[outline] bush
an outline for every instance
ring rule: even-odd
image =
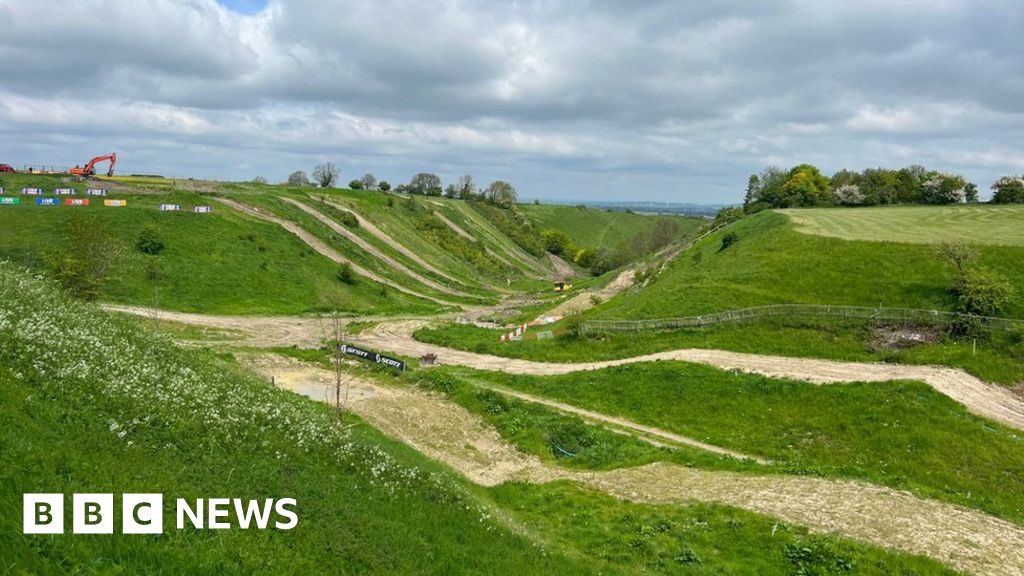
[[[957,281],[956,289],[958,298],[957,305],[958,311],[962,313],[989,316],[997,315],[1010,301],[1013,297],[1014,291],[1013,287],[1005,277],[984,268],[966,269]]]
[[[338,268],[337,275],[338,280],[345,284],[351,285],[356,283],[356,277],[354,272],[350,263],[344,262]]]
[[[733,232],[729,232],[722,236],[722,241],[719,253],[727,249],[738,241],[739,237],[737,233]]]
[[[136,242],[136,246],[139,251],[145,254],[154,256],[158,255],[164,250],[165,246],[163,239],[155,228],[147,227],[140,231],[139,235]]]
[[[569,235],[564,231],[552,229],[548,229],[541,233],[541,237],[544,242],[545,250],[550,253],[556,255],[570,255],[576,252],[575,246]]]
[[[364,186],[362,180],[358,179],[350,180],[349,188],[353,190],[362,190]]]
[[[359,228],[359,223],[358,218],[352,213],[347,211],[340,211],[339,219],[344,226],[351,228]]]

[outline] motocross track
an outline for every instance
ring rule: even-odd
[[[559,480],[573,481],[628,501],[662,504],[713,502],[743,508],[807,527],[813,531],[836,534],[903,552],[925,555],[964,571],[996,576],[1024,574],[1024,528],[972,510],[865,483],[779,475],[754,475],[694,469],[664,463],[600,472],[574,471],[542,463],[538,457],[517,451],[480,418],[438,395],[394,386],[385,386],[361,377],[346,375],[346,380],[353,389],[347,407],[381,431],[454,468],[475,482],[488,487],[508,481],[548,482]],[[271,354],[239,355],[240,361],[265,377],[272,377],[281,386],[323,401],[335,376],[331,371],[300,361]]]
[[[429,300],[441,305],[458,308],[463,305],[422,294],[380,276],[362,267],[346,258],[297,224],[283,219],[266,212],[226,198],[212,197],[213,199],[230,207],[237,211],[254,218],[279,225],[299,238],[311,248],[322,255],[339,264],[346,263],[350,265],[355,273],[373,281],[418,298]]]
[[[444,293],[458,297],[473,298],[474,296],[449,287],[422,275],[412,270],[327,216],[306,204],[290,198],[281,198],[286,202],[295,206],[327,226],[333,231],[349,240],[374,257],[393,269],[398,271],[419,283]]]
[[[355,217],[359,224],[359,226],[378,239],[405,256],[423,268],[452,282],[458,283],[459,281],[426,261],[417,254],[403,245],[372,223],[353,210],[339,203],[333,201],[327,200],[327,204],[337,209],[348,213]]]

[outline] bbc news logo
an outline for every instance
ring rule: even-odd
[[[175,502],[176,529],[180,530],[190,526],[196,529],[266,529],[270,527],[281,530],[290,530],[298,524],[298,517],[294,509],[296,502],[293,498],[254,500],[221,498],[197,499],[193,502],[179,497]],[[126,493],[121,495],[120,508],[121,534],[163,534],[164,496],[158,493]],[[113,534],[116,516],[113,494],[90,493],[72,494],[71,520],[72,534]],[[32,493],[23,495],[23,534],[63,534],[65,530],[65,495],[60,493]]]

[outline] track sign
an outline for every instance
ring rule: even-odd
[[[36,198],[35,203],[41,206],[56,206],[60,205],[59,198]]]
[[[127,206],[127,200],[121,199],[103,199],[104,206],[109,207],[123,207]]]
[[[160,211],[181,211],[181,204],[160,204]]]
[[[27,187],[21,189],[21,194],[26,195],[42,195],[44,192],[42,188],[31,188]]]
[[[85,192],[89,196],[107,196],[107,189],[98,189],[90,188]]]
[[[89,206],[89,198],[69,198],[64,201],[67,206]]]
[[[349,345],[341,344],[338,350],[343,354],[352,355],[362,359],[384,365],[404,372],[406,368],[405,362],[397,359],[381,355],[381,354]]]
[[[211,213],[212,211],[212,207],[210,206],[196,206],[192,209],[194,213]]]
[[[0,197],[0,205],[16,205],[20,204],[21,198],[17,197]]]
[[[6,188],[0,187],[0,195],[1,195],[5,194],[6,190],[4,189]]]
[[[53,191],[55,195],[75,195],[77,191],[73,188],[57,188]]]

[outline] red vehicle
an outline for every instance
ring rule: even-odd
[[[92,159],[83,167],[76,166],[68,170],[73,175],[87,177],[95,175],[95,165],[102,162],[109,161],[110,163],[109,168],[107,172],[107,176],[113,176],[117,160],[117,155],[113,152],[107,155],[98,156]]]
[[[0,164],[0,173],[11,173],[15,172],[14,168],[12,167],[8,164]]]

